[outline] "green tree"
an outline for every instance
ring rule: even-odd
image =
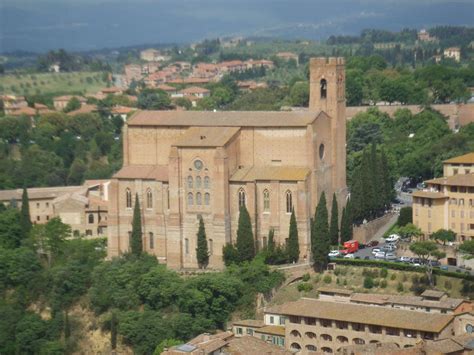
[[[270,252],[274,252],[275,248],[274,231],[274,230],[272,227],[269,231],[268,237],[267,250]]]
[[[116,349],[117,343],[117,319],[116,311],[114,310],[112,311],[110,327],[111,333],[111,349],[114,350]]]
[[[418,238],[423,235],[423,234],[420,228],[411,223],[409,223],[402,227],[396,227],[393,231],[394,233],[399,235],[404,239]]]
[[[441,241],[445,246],[446,242],[452,242],[456,240],[456,234],[454,231],[450,230],[443,229],[439,229],[430,236],[430,238],[435,240],[437,241]]]
[[[28,193],[26,188],[23,188],[22,199],[22,201],[20,213],[20,221],[23,238],[25,238],[29,235],[32,228],[31,218],[30,214]]]
[[[165,348],[170,348],[174,346],[183,344],[183,341],[176,339],[165,339],[157,346],[153,354],[154,355],[161,355]]]
[[[465,258],[470,259],[474,257],[474,240],[466,240],[468,241],[464,241],[459,247],[459,251],[465,254]]]
[[[288,260],[290,263],[297,262],[299,258],[300,248],[299,250],[298,232],[295,214],[294,210],[293,208],[292,213],[290,219],[289,232],[289,236],[287,246],[287,250]]]
[[[67,341],[70,338],[71,334],[71,330],[70,325],[69,316],[67,311],[64,311],[64,336]]]
[[[397,222],[397,226],[402,227],[408,224],[409,223],[413,223],[413,212],[412,207],[403,207],[400,209],[400,213]]]
[[[132,229],[130,243],[130,249],[132,254],[136,256],[140,256],[143,250],[142,239],[142,233],[141,212],[138,194],[137,192],[136,196],[134,209],[132,223]]]
[[[437,244],[431,241],[418,241],[410,244],[409,249],[421,259],[422,263],[426,268],[426,272],[430,286],[434,285],[433,284],[432,272],[433,268],[429,258],[434,258],[438,260],[446,256],[446,253],[439,250]]]
[[[329,230],[330,244],[333,245],[338,245],[339,243],[339,226],[338,207],[336,195],[335,192],[333,195],[331,213],[331,217]]]
[[[316,271],[320,272],[326,269],[329,260],[328,255],[330,247],[329,233],[328,218],[328,214],[325,195],[324,191],[321,195],[319,202],[316,209],[315,216],[312,228],[311,239],[311,244],[313,257],[314,267]]]
[[[208,246],[206,238],[206,235],[204,223],[202,216],[199,219],[199,228],[197,234],[197,243],[196,254],[199,267],[200,268],[206,268],[208,264],[209,260],[209,255]]]
[[[71,112],[77,110],[81,108],[81,103],[78,98],[74,96],[69,100],[64,109],[65,114],[66,113]]]
[[[224,245],[223,250],[223,255],[224,265],[229,266],[235,263],[239,263],[239,255],[237,249],[233,244],[229,243],[228,243]]]
[[[292,106],[305,107],[307,107],[309,103],[309,83],[307,82],[296,82],[292,87],[290,91],[290,102]]]
[[[21,216],[20,212],[16,208],[10,207],[0,213],[0,246],[7,248],[16,248],[20,246],[23,239],[23,232],[21,226]]]
[[[45,224],[35,225],[32,230],[32,235],[34,244],[38,252],[46,255],[48,259],[48,266],[51,266],[54,261],[62,254],[64,245],[65,245],[67,238],[71,236],[71,227],[68,225],[63,223],[59,217],[54,217]]]
[[[236,246],[238,254],[239,262],[248,261],[252,260],[255,256],[255,243],[253,235],[251,222],[250,217],[245,205],[240,207],[237,234],[236,242]]]
[[[349,200],[346,205],[347,206],[343,208],[341,220],[341,243],[351,240],[353,236],[353,231],[351,214],[350,207],[350,200]]]

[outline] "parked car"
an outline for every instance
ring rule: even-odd
[[[382,251],[381,250],[380,248],[373,248],[371,253],[374,254],[375,254]]]
[[[448,271],[448,266],[447,265],[443,265],[439,268],[441,268],[441,270]]]
[[[405,256],[401,256],[400,259],[401,263],[402,262],[410,263],[412,259],[411,257]]]
[[[397,256],[396,258],[396,254],[392,253],[386,253],[385,255],[385,259],[388,260],[392,260],[390,261],[396,260]]]
[[[378,245],[380,243],[376,240],[371,240],[373,241],[369,241],[366,245],[368,247],[374,247]]]
[[[386,241],[387,243],[396,242],[400,239],[400,236],[396,234],[391,234],[387,239],[386,237]]]
[[[355,255],[351,253],[349,253],[345,255],[344,258],[350,259],[354,259],[355,257]]]
[[[364,259],[365,260],[370,260],[370,257],[369,256],[365,256]]]
[[[337,250],[333,250],[329,252],[328,257],[333,258],[339,257],[340,256],[340,252]]]
[[[377,259],[385,259],[385,252],[378,251],[380,252],[375,253],[374,257]]]
[[[432,267],[439,267],[441,264],[439,261],[435,260],[430,260],[429,262]]]

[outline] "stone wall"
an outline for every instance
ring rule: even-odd
[[[376,233],[393,217],[393,213],[389,213],[379,218],[362,225],[355,227],[353,231],[353,239],[358,241],[361,243],[366,243],[371,240]]]

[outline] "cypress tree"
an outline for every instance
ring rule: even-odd
[[[347,206],[343,208],[341,222],[341,243],[351,240],[352,238],[353,233],[352,228],[352,224],[350,200],[349,200],[346,205]]]
[[[114,350],[116,349],[117,341],[117,321],[116,312],[114,311],[112,311],[111,322],[111,326],[110,324],[111,330],[111,349]]]
[[[381,153],[380,162],[380,168],[382,175],[382,179],[381,184],[383,188],[382,190],[383,194],[382,198],[383,200],[383,205],[386,210],[390,207],[392,199],[396,196],[395,195],[392,178],[389,170],[389,166],[387,158],[384,150],[382,149]]]
[[[270,252],[274,252],[275,250],[274,232],[274,230],[272,227],[269,231],[267,247],[267,250]]]
[[[287,250],[288,260],[290,263],[297,262],[299,258],[300,249],[299,251],[298,233],[296,219],[294,210],[293,208],[292,213],[290,219],[289,232],[289,236],[287,246]]]
[[[135,203],[133,215],[132,226],[132,230],[130,244],[132,254],[137,256],[141,255],[143,249],[142,240],[142,233],[141,214],[139,201],[138,194],[136,194],[136,198]]]
[[[328,256],[329,250],[329,237],[328,214],[325,195],[323,191],[316,209],[314,221],[312,229],[312,242],[311,240],[314,268],[316,271],[320,272],[326,269],[329,260]]]
[[[237,253],[238,251],[239,262],[247,261],[251,261],[255,256],[255,245],[250,218],[247,210],[245,206],[240,207],[239,216],[237,235],[236,243]]]
[[[22,233],[23,238],[24,238],[29,235],[29,234],[31,230],[32,226],[29,207],[29,200],[28,193],[26,188],[23,188],[22,199],[22,201],[20,213],[20,222]]]
[[[209,253],[208,248],[204,223],[202,217],[200,217],[199,222],[199,228],[197,234],[197,243],[196,254],[199,267],[200,268],[206,268],[208,264],[209,260]]]
[[[339,226],[338,207],[336,195],[334,192],[332,201],[331,218],[330,226],[329,230],[330,242],[331,245],[338,245],[339,243]]]

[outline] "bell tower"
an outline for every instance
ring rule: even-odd
[[[319,57],[310,59],[310,91],[309,110],[316,112],[323,111],[330,117],[332,150],[331,154],[332,172],[332,181],[334,190],[339,197],[339,206],[343,203],[342,199],[346,194],[346,123],[345,80],[345,62],[343,57]]]

